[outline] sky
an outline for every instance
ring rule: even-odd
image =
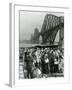
[[[32,12],[28,11],[30,12],[26,11],[20,11],[20,40],[29,40],[32,33],[33,34],[34,33],[34,29],[37,28],[38,28],[39,31],[41,31],[42,26],[44,19],[45,15],[48,14],[52,14],[58,16],[63,16],[63,13],[58,13],[44,12]]]

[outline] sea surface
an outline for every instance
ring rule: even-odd
[[[27,44],[22,42],[22,43],[19,44],[19,47],[35,47],[33,46],[38,45],[40,44],[35,44],[27,43]]]

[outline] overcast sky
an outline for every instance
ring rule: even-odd
[[[26,40],[24,39],[29,40],[32,33],[34,33],[34,29],[37,28],[38,28],[39,31],[41,31],[42,26],[44,18],[47,13],[45,12],[30,12],[24,11],[20,11],[20,40]],[[48,14],[52,14],[58,16],[63,16],[63,13],[49,13],[48,11]]]

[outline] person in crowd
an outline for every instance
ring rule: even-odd
[[[44,66],[45,74],[48,74],[49,72],[49,61],[48,56],[49,55],[45,54],[44,59]]]
[[[28,78],[32,78],[32,72],[33,60],[31,53],[29,53],[27,57],[26,64],[27,62],[27,76]]]
[[[36,58],[36,61],[35,66],[40,69],[41,69],[41,58],[40,49],[38,48],[35,54]]]
[[[50,54],[50,71],[51,75],[53,75],[54,69],[54,58],[53,51],[51,51]]]
[[[41,56],[41,70],[43,74],[45,73],[44,66],[44,51]]]
[[[54,61],[54,73],[58,73],[58,67],[59,61],[58,63],[58,58],[55,58]]]

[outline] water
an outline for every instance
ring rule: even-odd
[[[36,45],[40,45],[38,44],[31,44],[21,43],[20,42],[19,47],[34,47]]]

